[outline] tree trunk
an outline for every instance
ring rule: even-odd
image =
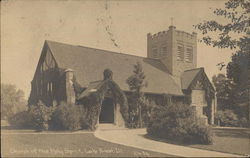
[[[139,128],[142,128],[142,123],[141,110],[141,105],[139,105]]]

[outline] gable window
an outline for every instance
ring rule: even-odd
[[[161,49],[161,56],[165,57],[166,55],[167,57],[167,47],[165,46],[164,45]]]
[[[177,60],[179,61],[183,61],[184,59],[184,45],[182,44],[178,44],[177,49]]]
[[[185,61],[188,62],[193,62],[193,48],[191,46],[187,46],[185,56]]]

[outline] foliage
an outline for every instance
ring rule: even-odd
[[[243,94],[239,92],[239,88],[237,84],[231,80],[226,77],[226,76],[222,74],[218,74],[217,76],[213,76],[213,82],[216,88],[217,94],[217,100],[218,110],[222,110],[218,113],[218,116],[224,114],[223,118],[226,118],[229,113],[233,113],[234,115],[238,115],[235,117],[239,117],[239,120],[242,120],[247,119],[246,121],[237,121],[232,124],[233,123],[225,123],[225,126],[246,126],[246,122],[248,122],[248,112],[249,112],[248,107],[248,98],[247,94]],[[223,126],[224,123],[220,124]],[[222,111],[226,111],[227,112],[222,112]]]
[[[48,122],[50,121],[52,113],[53,113],[54,109],[54,107],[48,107],[44,105],[40,100],[37,105],[31,105],[28,110],[16,113],[16,114],[9,118],[9,120],[8,120],[11,125],[16,128],[29,128],[41,130],[48,130]]]
[[[99,98],[97,94],[93,93],[93,94],[83,100],[82,100],[81,104],[83,104],[85,108],[86,112],[85,121],[86,119],[86,125],[90,130],[94,130],[96,129],[96,125],[98,120],[98,117],[100,113],[100,109],[101,107]]]
[[[23,111],[19,112],[15,114],[11,117],[8,120],[8,121],[12,127],[20,129],[25,129],[34,128],[34,123],[33,119],[31,115],[28,111]]]
[[[24,99],[24,93],[21,89],[17,90],[16,86],[11,84],[2,84],[1,82],[1,119],[8,119],[14,115],[15,113],[26,110],[27,108],[26,103]]]
[[[249,52],[242,53],[238,52],[233,55],[232,57],[232,61],[228,63],[227,70],[227,78],[231,80],[232,80],[235,85],[232,90],[234,94],[234,98],[236,103],[240,106],[248,106],[249,100],[249,91],[248,93],[250,82],[249,84],[250,74],[250,47],[248,51]],[[250,114],[246,113],[244,117],[248,116]]]
[[[250,122],[247,118],[243,117],[239,119],[239,122],[241,123],[239,123],[241,127],[246,127],[246,128],[250,127]]]
[[[234,91],[231,90],[235,87],[233,86],[235,86],[233,82],[227,78],[224,74],[219,74],[216,76],[215,74],[212,78],[212,80],[216,89],[217,95],[216,93],[217,98],[218,108],[220,110],[230,109],[234,109],[235,103]]]
[[[141,127],[146,127],[149,122],[150,117],[152,109],[157,105],[152,101],[149,101],[145,96],[141,96],[138,102],[138,103],[141,107],[142,119],[142,123]],[[129,116],[130,118],[128,123],[128,127],[131,128],[138,128],[139,126],[138,121],[139,123],[138,112],[138,108],[135,107],[132,98],[131,100],[129,96],[128,99],[130,112]]]
[[[33,126],[35,128],[41,130],[48,130],[49,126],[49,124],[48,124],[51,118],[51,116],[54,110],[54,107],[49,107],[44,104],[40,101],[38,101],[37,105],[32,105],[29,107],[29,111],[28,111],[30,114],[32,118]]]
[[[203,144],[212,144],[213,142],[213,133],[211,128],[210,127],[195,123],[196,124],[192,124],[192,125],[189,129],[188,127],[188,131],[187,133],[191,136],[189,140],[188,141],[192,143]]]
[[[215,116],[215,121],[221,126],[231,126],[236,127],[234,126],[239,126],[239,120],[236,114],[231,110],[224,110],[222,111],[217,111],[216,115]]]
[[[142,114],[142,127],[146,127],[148,125],[150,118],[152,109],[156,106],[157,106],[155,102],[154,101],[150,101],[144,96],[140,98],[139,103],[141,107],[142,111],[141,110]]]
[[[90,93],[90,95],[81,100],[79,103],[83,104],[87,112],[86,119],[88,123],[88,125],[91,130],[95,130],[98,119],[98,117],[101,111],[101,103],[104,98],[105,94],[110,90],[114,96],[115,101],[120,105],[120,111],[126,123],[128,122],[128,104],[126,95],[124,93],[119,87],[112,79],[113,78],[109,76],[109,77],[101,82],[98,86],[98,88],[96,92]]]
[[[226,48],[234,48],[238,47],[243,52],[245,52],[249,50],[249,43],[248,45],[249,40],[250,28],[249,29],[250,23],[250,19],[249,15],[250,9],[250,4],[249,0],[229,0],[229,1],[225,3],[225,9],[223,9],[219,8],[215,9],[213,13],[218,16],[223,17],[226,19],[228,23],[223,24],[220,20],[220,22],[214,20],[208,21],[195,25],[195,28],[201,30],[203,35],[207,35],[210,32],[217,32],[218,38],[219,39],[213,39],[209,36],[203,36],[202,41],[208,45],[212,45],[213,47]],[[233,38],[233,36],[238,37],[234,34],[236,34],[241,37],[239,38]]]
[[[201,41],[208,45],[212,45],[213,47],[226,48],[234,49],[235,53],[231,56],[233,57],[227,66],[227,75],[228,81],[224,81],[224,85],[228,86],[227,91],[219,97],[230,98],[232,99],[227,99],[227,103],[223,104],[228,104],[228,108],[233,104],[238,106],[235,111],[237,115],[242,118],[244,117],[249,119],[249,110],[243,110],[248,108],[249,100],[249,95],[248,91],[249,87],[249,80],[250,52],[250,47],[249,43],[250,39],[250,13],[250,4],[249,0],[230,0],[225,3],[225,9],[215,9],[214,14],[227,20],[227,23],[223,23],[219,21],[212,20],[197,24],[194,27],[202,31],[203,37]],[[216,34],[217,38],[211,35],[212,32]]]
[[[128,115],[128,103],[127,98],[125,94],[120,88],[113,80],[109,79],[107,80],[105,80],[103,85],[101,86],[100,91],[103,94],[105,94],[105,90],[106,91],[110,88],[113,93],[113,94],[115,98],[115,99],[120,106],[120,111],[125,121],[127,122],[129,116]]]
[[[53,114],[50,122],[50,126],[52,129],[69,130],[76,130],[81,128],[81,121],[83,121],[84,119],[81,120],[81,119],[82,114],[80,113],[84,111],[78,106],[76,105],[67,104],[63,103],[57,107]]]
[[[137,92],[137,96],[138,95],[142,94],[140,93],[142,88],[146,86],[146,82],[145,84],[144,80],[146,76],[144,74],[142,66],[138,61],[134,66],[134,70],[133,72],[134,74],[130,76],[127,80],[127,84],[128,84],[131,91],[136,92]]]
[[[112,79],[113,73],[110,69],[105,69],[103,73],[104,79],[104,80],[111,79]]]
[[[212,134],[210,129],[211,128],[204,125],[199,124],[197,118],[194,117],[193,112],[191,107],[185,104],[171,104],[173,105],[165,106],[157,106],[153,109],[147,129],[148,134],[154,136],[171,140],[184,143],[197,143],[208,144],[212,143]]]
[[[141,105],[140,100],[142,100],[143,94],[141,91],[142,88],[148,85],[147,84],[145,81],[145,77],[146,77],[143,71],[142,65],[141,65],[138,61],[134,66],[133,74],[129,77],[128,78],[126,81],[132,94],[130,100],[131,101],[130,106],[131,104],[129,111],[130,117],[130,121],[133,125],[134,123],[136,127],[142,127],[142,109]]]
[[[87,119],[87,110],[85,106],[80,104],[81,105],[75,105],[78,106],[79,111],[80,115],[80,125],[81,129],[91,129],[90,125]]]

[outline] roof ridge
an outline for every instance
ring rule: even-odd
[[[196,68],[185,70],[184,72],[196,70],[200,69],[204,69],[204,67],[198,67],[200,68]]]
[[[58,44],[62,44],[74,47],[81,47],[89,49],[99,50],[104,51],[107,53],[111,53],[115,54],[124,55],[136,57],[146,59],[160,60],[159,59],[155,59],[141,56],[129,54],[117,52],[109,50],[102,49],[96,48],[85,46],[79,45],[75,45],[66,43],[60,42],[49,40],[44,40],[47,42],[57,43]]]

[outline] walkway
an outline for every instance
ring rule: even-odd
[[[165,143],[145,138],[144,136],[146,133],[146,129],[128,129],[122,128],[124,129],[114,128],[108,129],[108,126],[104,126],[100,127],[94,134],[97,138],[114,143],[142,149],[167,154],[183,157],[242,157],[239,155],[237,155],[226,153],[212,151],[193,148],[177,145]]]

